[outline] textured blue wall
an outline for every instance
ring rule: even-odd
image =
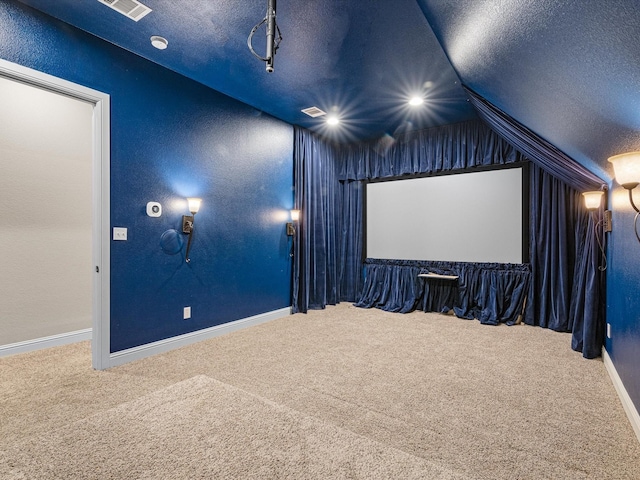
[[[290,302],[290,265],[284,215],[292,206],[293,127],[208,88],[15,2],[0,2],[0,57],[107,93],[111,95],[111,225],[128,228],[128,241],[111,243],[111,352],[120,350],[289,306]],[[196,229],[189,264],[184,263],[184,249],[173,256],[160,248],[161,235],[169,229],[181,230],[181,216],[187,213],[186,196],[200,196],[204,201],[195,219]],[[144,211],[148,201],[162,202],[163,216],[150,219]],[[192,320],[182,320],[183,306],[192,306]]]
[[[609,240],[609,262],[607,281],[607,320],[611,327],[611,339],[606,339],[606,348],[636,408],[640,413],[640,245],[633,231],[633,221],[635,213],[629,203],[627,191],[615,184],[611,204],[613,210],[612,229]],[[636,191],[634,197],[636,204],[640,203],[640,191]]]

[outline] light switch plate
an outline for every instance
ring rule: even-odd
[[[183,319],[190,319],[191,317],[191,307],[189,306],[183,308]]]
[[[126,241],[127,239],[127,228],[123,227],[113,227],[113,240],[116,241]]]

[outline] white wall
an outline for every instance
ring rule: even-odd
[[[92,285],[92,191],[92,104],[43,90],[0,77],[0,345],[13,343],[91,327]]]

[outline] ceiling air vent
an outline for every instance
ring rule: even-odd
[[[304,113],[314,118],[319,117],[327,114],[319,108],[314,106],[315,107],[304,108],[306,109],[300,110]]]
[[[131,19],[137,22],[138,21],[152,11],[150,8],[135,0],[97,0],[101,3],[106,5]]]

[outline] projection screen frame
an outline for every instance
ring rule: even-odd
[[[368,257],[367,246],[367,219],[368,215],[367,196],[368,185],[371,184],[415,179],[472,173],[511,169],[521,169],[521,189],[522,199],[521,204],[522,208],[521,225],[522,229],[521,236],[521,254],[522,264],[528,264],[530,261],[530,250],[529,252],[530,234],[529,216],[530,206],[530,162],[526,161],[511,164],[480,166],[449,171],[435,172],[388,177],[364,180],[365,186],[364,190],[362,224],[363,240],[362,259],[363,263]],[[413,259],[417,261],[421,261],[421,259]]]

